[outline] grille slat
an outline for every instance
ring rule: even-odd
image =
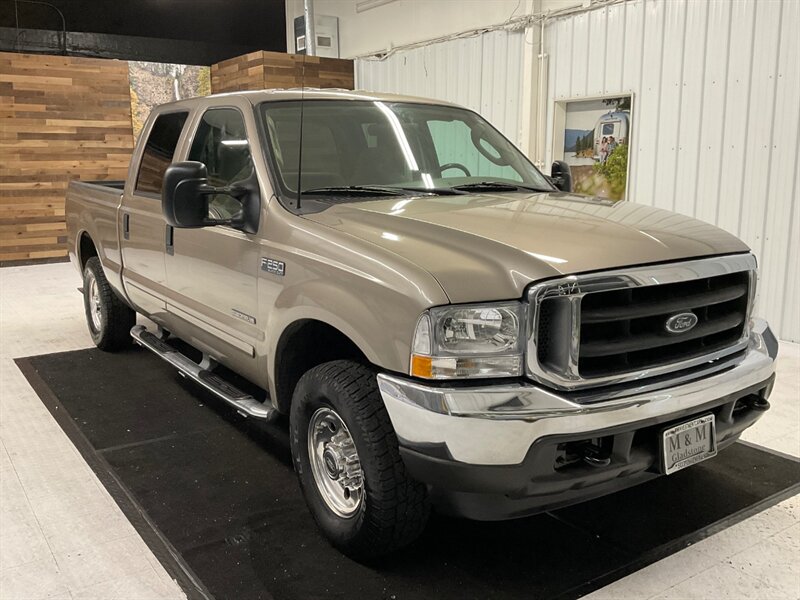
[[[682,334],[670,334],[665,331],[661,333],[650,333],[609,341],[594,341],[582,343],[580,350],[581,358],[597,357],[638,351],[676,344],[726,331],[734,328],[738,330],[743,321],[743,315],[733,312],[725,316],[699,324],[690,331]]]
[[[582,300],[578,372],[583,377],[598,377],[677,362],[734,344],[741,338],[746,319],[749,287],[749,272],[740,272],[730,274],[661,285],[654,285],[624,290],[601,291],[586,294]],[[697,318],[697,324],[689,330],[681,333],[671,333],[666,330],[666,322],[672,315],[691,311]]]
[[[644,302],[638,305],[606,306],[600,306],[589,308],[584,308],[582,312],[582,324],[587,324],[619,320],[627,320],[649,316],[661,315],[669,312],[710,306],[741,298],[747,295],[748,289],[746,284],[739,284],[728,288],[691,294],[683,298],[677,298],[670,300],[659,300]]]

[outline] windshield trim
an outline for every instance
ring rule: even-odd
[[[518,151],[523,161],[542,177],[543,181],[552,188],[551,191],[557,191],[547,176],[539,170],[526,154],[513,142],[482,115],[473,109],[448,103],[440,103],[432,99],[430,102],[412,101],[394,101],[386,102],[380,99],[344,98],[282,98],[264,100],[253,105],[255,118],[258,130],[258,135],[266,160],[274,195],[282,206],[294,214],[321,212],[333,204],[363,202],[374,198],[366,196],[339,198],[334,202],[323,197],[302,197],[302,192],[290,190],[285,186],[273,151],[270,137],[262,111],[263,105],[290,103],[350,102],[368,104],[379,102],[386,104],[397,104],[447,108],[471,113],[479,118],[514,148]],[[435,196],[442,195],[433,191],[428,192],[422,187],[419,192]],[[481,192],[467,192],[461,194],[477,194]],[[298,198],[303,198],[298,209]]]

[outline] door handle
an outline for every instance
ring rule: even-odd
[[[125,240],[130,240],[130,213],[123,213],[123,236]]]
[[[170,225],[167,224],[165,231],[165,243],[166,253],[170,255],[174,255],[174,228]]]

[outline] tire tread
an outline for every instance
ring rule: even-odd
[[[91,270],[96,280],[102,304],[105,308],[106,317],[102,332],[94,332],[87,309],[87,318],[94,342],[99,349],[110,352],[121,350],[131,346],[132,342],[130,331],[136,322],[136,313],[122,301],[112,289],[104,273],[102,266],[98,257],[94,256],[88,259],[85,270]],[[88,290],[84,290],[84,295],[88,294]]]
[[[424,530],[430,510],[426,486],[412,479],[407,472],[399,451],[398,441],[377,386],[376,373],[370,366],[347,360],[336,360],[315,367],[305,374],[301,380],[308,378],[316,385],[331,385],[345,396],[355,418],[357,426],[369,447],[358,452],[369,452],[377,465],[377,479],[368,480],[367,504],[369,508],[365,513],[362,532],[354,541],[353,547],[343,548],[351,556],[364,559],[382,556],[402,548],[416,539]]]

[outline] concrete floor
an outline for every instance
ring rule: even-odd
[[[137,599],[184,597],[64,434],[14,364],[12,358],[91,347],[84,319],[78,275],[70,264],[0,268],[0,600],[52,598]],[[775,598],[800,598],[800,496],[796,496],[586,597],[596,600],[614,598],[745,598],[752,600]],[[800,345],[783,343],[781,349],[771,411],[743,437],[749,441],[800,457]]]

